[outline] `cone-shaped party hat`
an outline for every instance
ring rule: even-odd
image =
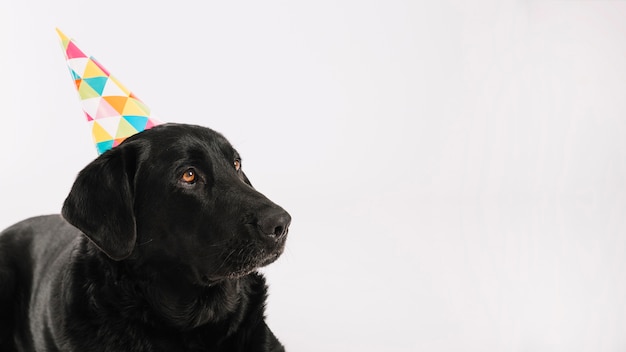
[[[71,76],[75,84],[88,122],[91,126],[94,140],[98,153],[101,154],[122,142],[126,138],[161,123],[151,115],[149,108],[115,78],[99,63],[92,57],[87,55],[79,49],[75,42],[57,29],[69,68]]]

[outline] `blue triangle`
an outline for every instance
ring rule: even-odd
[[[99,95],[101,95],[108,79],[108,77],[94,77],[92,78],[87,78],[83,79],[83,81],[88,83],[90,87],[94,89]]]
[[[129,123],[139,132],[140,132],[146,129],[145,128],[148,122],[148,118],[144,116],[127,115],[123,115],[123,118]]]
[[[101,154],[112,148],[114,144],[114,140],[109,140],[111,141],[106,141],[98,143],[96,143],[96,147],[99,155],[100,154]]]
[[[74,80],[81,79],[81,77],[72,69],[70,69],[71,74]]]

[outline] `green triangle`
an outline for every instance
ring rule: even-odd
[[[78,91],[81,100],[98,97],[101,95],[93,89],[90,85],[84,82],[84,79],[80,84]]]
[[[139,132],[124,118],[122,118],[119,123],[115,138],[125,138],[133,135]]]

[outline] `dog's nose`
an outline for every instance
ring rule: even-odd
[[[279,239],[287,235],[289,226],[291,221],[291,217],[286,211],[281,208],[271,208],[259,214],[258,219],[258,225],[261,231],[265,234],[269,236],[274,238]]]

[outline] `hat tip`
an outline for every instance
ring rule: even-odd
[[[57,33],[62,40],[67,39],[69,38],[57,27],[55,27],[55,29]]]

